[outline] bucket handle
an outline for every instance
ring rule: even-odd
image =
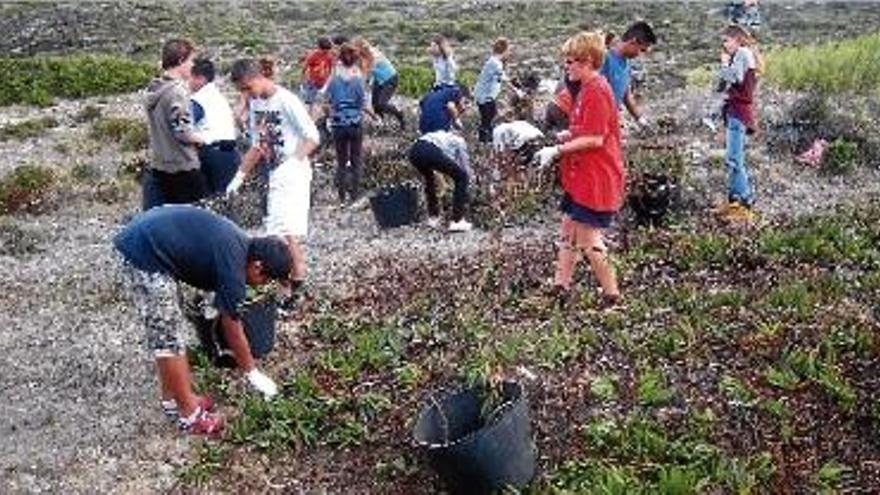
[[[429,398],[432,404],[432,406],[436,408],[439,414],[443,421],[444,437],[444,444],[449,444],[449,423],[448,418],[436,397],[436,395],[432,393]]]

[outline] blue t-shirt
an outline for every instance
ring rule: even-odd
[[[152,273],[161,272],[196,288],[215,292],[215,303],[219,312],[232,316],[238,316],[239,307],[246,297],[246,270],[249,236],[228,219],[203,209],[188,205],[166,205],[151,209],[135,217],[113,240],[114,246],[129,263],[139,270]]]
[[[450,102],[456,102],[461,99],[462,94],[459,86],[441,86],[436,88],[426,95],[420,102],[419,130],[423,134],[440,130],[448,130],[451,128],[452,118],[446,105]]]
[[[397,74],[396,70],[392,64],[385,58],[383,57],[377,60],[371,71],[371,75],[375,84],[381,85],[390,80],[393,76]]]
[[[603,65],[600,72],[606,79],[611,87],[614,97],[615,103],[620,107],[630,83],[631,75],[631,66],[629,60],[618,54],[612,49],[607,52]]]
[[[361,124],[365,93],[363,79],[358,76],[347,79],[337,75],[330,80],[326,91],[332,108],[331,117],[331,124],[335,127],[353,126]]]

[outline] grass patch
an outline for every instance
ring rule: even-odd
[[[15,104],[23,104],[43,106],[51,105],[55,98],[79,98],[132,92],[145,86],[150,79],[156,72],[154,65],[116,56],[102,55],[77,55],[60,57],[0,58],[0,71],[4,76],[0,81],[0,106]]]
[[[629,416],[619,420],[598,418],[585,425],[584,434],[590,457],[566,462],[549,476],[549,487],[540,493],[576,493],[643,494],[651,493],[680,494],[723,492],[748,493],[759,488],[766,489],[775,469],[769,454],[761,454],[744,459],[729,456],[706,438],[693,424],[679,428],[670,428],[653,419],[637,416]]]
[[[120,143],[121,147],[123,151],[139,151],[145,149],[149,146],[149,135],[146,123],[142,119],[125,117],[103,117],[95,121],[92,126],[91,135],[96,140],[107,143]]]
[[[849,174],[859,166],[861,162],[861,154],[857,143],[850,142],[844,139],[836,139],[829,144],[822,162],[822,170],[828,174],[837,175],[842,175]]]
[[[27,164],[19,166],[0,180],[0,213],[6,214],[21,211],[36,212],[41,211],[49,194],[57,182],[56,174],[52,169],[44,166]]]
[[[842,91],[871,91],[880,90],[880,34],[873,34],[842,41],[818,45],[786,47],[767,52],[766,75],[769,80],[784,88],[799,90],[818,91],[825,93],[834,93]]]
[[[25,120],[17,123],[4,126],[0,129],[0,141],[13,140],[22,140],[39,137],[48,129],[57,127],[60,123],[54,117],[48,116],[39,118]]]

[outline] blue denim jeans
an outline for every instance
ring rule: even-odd
[[[745,162],[746,129],[742,121],[728,114],[726,137],[726,152],[725,161],[728,172],[728,200],[737,201],[746,205],[751,205],[753,201],[753,195]]]

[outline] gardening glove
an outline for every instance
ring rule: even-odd
[[[514,95],[519,99],[523,99],[526,95],[525,91],[522,90],[518,88],[513,88]]]
[[[452,123],[452,127],[458,130],[463,130],[463,123],[461,119],[459,118],[455,118]]]
[[[269,377],[256,368],[246,373],[246,377],[251,386],[258,391],[263,394],[266,399],[272,399],[278,392],[278,387],[274,381]]]
[[[553,162],[560,154],[560,146],[556,145],[557,146],[548,146],[543,148],[534,154],[532,161],[537,163],[538,167],[541,169],[545,168]]]
[[[225,192],[227,196],[234,195],[242,185],[245,179],[245,175],[242,171],[238,171],[228,185]]]
[[[646,116],[643,114],[637,118],[636,123],[639,129],[646,129],[650,127],[650,123]]]

